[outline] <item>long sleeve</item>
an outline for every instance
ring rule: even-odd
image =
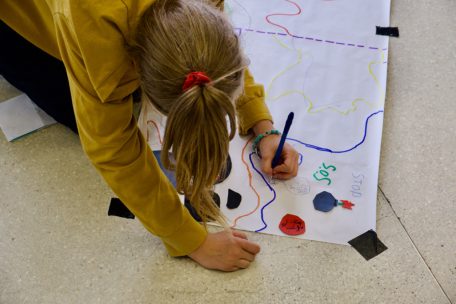
[[[253,126],[258,122],[262,120],[268,120],[272,121],[272,117],[265,102],[265,98],[264,89],[262,85],[255,83],[253,77],[248,69],[246,69],[244,75],[244,92],[236,102],[236,109],[239,121],[239,133],[242,135],[246,135]]]
[[[62,60],[67,71],[80,138],[85,153],[107,183],[150,232],[162,239],[170,255],[175,256],[187,255],[199,247],[207,237],[207,232],[202,225],[196,222],[182,205],[175,190],[161,170],[150,149],[138,129],[132,113],[132,93],[139,87],[139,80],[125,47],[137,19],[153,0],[102,0],[96,1],[45,0],[41,1],[0,1],[0,17],[5,20],[22,35],[52,55]],[[236,101],[236,108],[240,124],[240,131],[243,135],[260,120],[272,118],[264,102],[264,92],[262,86],[254,83],[253,77],[246,70],[244,94]]]
[[[67,70],[74,109],[76,116],[81,143],[86,154],[107,183],[150,232],[162,239],[170,255],[175,256],[187,255],[199,247],[206,237],[207,233],[203,226],[194,220],[181,203],[175,190],[161,170],[151,151],[140,132],[132,113],[133,109],[131,93],[138,87],[138,78],[123,45],[122,28],[112,22],[91,18],[89,14],[82,9],[70,7],[73,17],[79,21],[76,25],[67,17],[57,13],[54,17],[60,54]],[[123,11],[111,4],[112,14],[109,16],[115,16]]]

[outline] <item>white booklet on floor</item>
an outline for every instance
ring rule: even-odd
[[[0,102],[0,127],[8,141],[12,141],[37,130],[55,123],[57,122],[34,103],[31,100],[25,93],[18,96],[2,102]]]

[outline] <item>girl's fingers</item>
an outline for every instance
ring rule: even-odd
[[[279,174],[274,174],[273,178],[275,179],[282,180],[287,180],[293,177],[291,174],[287,173],[277,173]]]
[[[232,231],[233,236],[247,240],[248,239],[246,234],[242,232],[236,231]]]
[[[274,175],[278,173],[287,173],[291,170],[290,169],[287,164],[283,163],[277,166],[273,169],[273,173]]]
[[[241,256],[241,258],[250,262],[253,262],[255,259],[255,255],[250,253],[246,251],[244,251]]]
[[[250,265],[250,261],[244,259],[240,259],[237,263],[236,265],[238,268],[245,269],[249,267]]]
[[[255,255],[260,252],[260,246],[257,244],[245,239],[239,238],[238,241],[241,246],[242,249],[251,254]]]

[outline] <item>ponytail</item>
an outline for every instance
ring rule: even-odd
[[[219,211],[212,198],[212,189],[217,178],[224,169],[228,156],[229,140],[233,138],[236,128],[234,107],[231,98],[226,93],[210,85],[196,86],[184,93],[174,104],[169,113],[164,138],[161,156],[164,166],[175,170],[176,179],[178,192],[187,196],[197,212],[205,222],[209,220],[216,220],[223,222]],[[171,162],[168,156],[168,152],[171,148],[175,162]],[[227,116],[230,124],[230,129],[227,128]]]
[[[242,71],[246,65],[246,60],[241,51],[239,43],[231,25],[224,14],[207,2],[199,0],[162,0],[153,3],[140,19],[134,41],[130,49],[135,58],[139,71],[142,89],[147,98],[159,111],[168,116],[163,143],[161,157],[164,166],[175,171],[178,192],[187,196],[203,221],[217,220],[222,224],[226,224],[212,197],[213,185],[224,169],[228,155],[229,141],[234,137],[236,126],[234,100],[242,85]],[[187,75],[193,71],[203,71],[212,81],[181,90]],[[168,158],[168,152],[171,148],[174,159]]]

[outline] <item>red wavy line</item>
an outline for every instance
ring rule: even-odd
[[[265,18],[267,22],[280,28],[284,30],[288,35],[293,36],[286,27],[283,26],[279,24],[275,23],[268,19],[272,16],[297,16],[301,14],[302,10],[300,6],[296,3],[290,0],[284,0],[294,5],[298,10],[298,12],[296,13],[290,14],[292,13],[274,13],[266,16]]]
[[[155,127],[157,131],[159,139],[160,144],[163,144],[160,132],[160,130],[157,124],[152,120],[148,120],[147,123],[148,126],[150,122],[151,123],[155,126]],[[147,130],[147,141],[149,141],[149,130]]]

